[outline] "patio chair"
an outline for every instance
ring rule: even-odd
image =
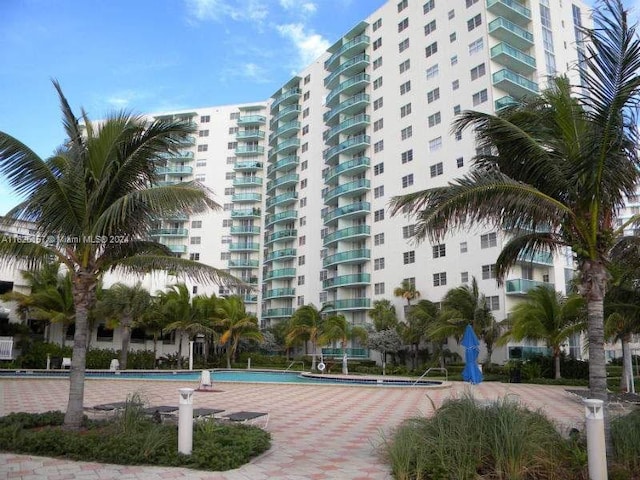
[[[243,423],[258,426],[266,430],[268,424],[269,418],[269,413],[263,412],[239,411],[223,416],[222,418],[228,421],[232,422]]]
[[[199,386],[196,391],[213,391],[213,384],[211,378],[211,374],[209,370],[202,370],[201,373],[200,381]]]
[[[70,369],[71,367],[71,358],[69,357],[63,357],[62,360],[61,367],[59,368],[64,369]]]

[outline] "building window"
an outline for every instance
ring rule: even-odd
[[[379,163],[375,165],[374,166],[374,175],[376,176],[383,173],[384,171],[384,163]]]
[[[195,181],[200,182],[205,182],[206,176],[203,174],[196,174],[195,177]]]
[[[374,122],[374,132],[375,132],[383,128],[383,119],[379,119]]]
[[[448,19],[451,20],[451,19],[455,18],[455,12],[454,10],[450,10],[448,13]]]
[[[408,59],[399,64],[399,71],[401,74],[410,69],[410,59]]]
[[[385,242],[385,235],[384,233],[381,233],[374,235],[374,245],[377,246],[383,245]]]
[[[469,44],[469,54],[473,54],[479,52],[483,50],[483,38],[480,38]]]
[[[204,152],[208,151],[208,145],[206,144],[202,144],[204,145],[198,145],[197,150],[199,152]]]
[[[378,258],[374,259],[374,270],[380,270],[385,268],[385,260],[383,256],[382,258]]]
[[[224,194],[227,195],[233,195],[235,191],[236,190],[232,187],[229,187],[224,189]]]
[[[236,149],[238,145],[238,142],[228,142],[228,148],[229,150],[234,149]]]
[[[373,50],[376,50],[381,47],[382,43],[382,40],[383,39],[379,38],[375,40],[372,45],[373,45]]]
[[[401,42],[400,42],[398,46],[399,50],[399,53],[401,53],[407,49],[409,48],[409,38],[405,39]]]
[[[374,111],[377,110],[383,106],[383,98],[381,97],[377,99],[376,99],[373,104]]]
[[[459,105],[455,105],[453,109],[454,116],[455,115],[457,115],[461,113],[461,106]]]
[[[401,130],[401,140],[405,140],[411,137],[412,135],[412,126],[409,126]]]
[[[481,238],[481,248],[483,249],[495,247],[497,246],[497,236],[496,232],[492,232],[487,234],[481,235],[480,240]]]
[[[408,28],[409,24],[409,20],[408,18],[404,18],[403,20],[398,23],[398,34],[407,28]]]
[[[374,294],[377,295],[381,295],[385,293],[385,284],[383,283],[375,283],[374,286]]]
[[[373,89],[375,90],[381,87],[383,83],[383,78],[381,77],[379,77],[375,79],[373,83]]]
[[[450,34],[449,38],[451,43],[455,42],[457,40],[457,36],[456,32],[454,32]]]
[[[486,74],[486,70],[485,63],[483,63],[471,69],[470,73],[472,81],[485,75]]]
[[[450,59],[450,63],[452,67],[453,66],[457,65],[458,61],[458,59],[457,55],[453,55]]]
[[[407,225],[402,227],[403,238],[406,239],[413,237],[415,234],[415,224],[410,224],[412,225]]]
[[[303,125],[302,131],[302,135],[304,135],[308,134],[309,130],[309,125],[305,125],[304,127]]]
[[[440,98],[440,96],[439,87],[427,92],[427,99],[428,103],[432,103]]]
[[[224,228],[227,227],[231,227],[233,222],[231,219],[223,219],[222,227]]]
[[[401,118],[403,118],[411,113],[412,109],[411,107],[411,103],[409,103],[401,107],[401,112],[400,110],[401,116]]]
[[[446,255],[446,245],[444,244],[440,244],[432,246],[432,250],[433,258],[438,258],[445,257]]]
[[[191,223],[191,228],[194,229],[202,228],[202,221],[200,220],[193,220]]]
[[[201,244],[201,237],[191,237],[190,240],[190,244],[193,245],[197,245]]]
[[[230,120],[236,120],[240,117],[240,113],[238,112],[232,112],[230,115]]]
[[[200,259],[200,254],[198,253],[190,253],[189,255],[189,259],[193,261],[199,261]]]
[[[406,82],[400,85],[400,94],[403,95],[407,93],[411,90],[411,82],[409,81]]]
[[[303,255],[298,257],[298,266],[301,266],[305,265],[306,261],[306,257]]]
[[[207,163],[207,161],[205,160],[197,160],[196,163],[196,167],[206,167]]]
[[[431,56],[436,53],[437,53],[438,50],[437,43],[436,41],[425,48],[425,54],[427,58]]]
[[[384,220],[385,216],[384,211],[384,209],[379,209],[374,212],[374,222],[378,222]]]
[[[382,19],[380,18],[374,22],[372,26],[374,32],[381,27],[382,23]]]
[[[305,178],[306,179],[302,179],[300,183],[300,189],[303,189],[307,187],[308,180]]]
[[[462,133],[461,131],[457,131],[455,134],[455,140],[457,141],[461,141],[462,139]]]
[[[408,174],[410,175],[403,176],[402,179],[402,188],[406,188],[414,184],[414,179],[413,174]]]
[[[415,263],[415,251],[409,251],[403,253],[403,262],[405,265]]]
[[[221,252],[221,253],[220,257],[222,261],[229,260],[231,257],[231,252]]]
[[[468,245],[466,241],[462,242],[460,242],[460,253],[467,253],[468,249]]]
[[[430,167],[430,174],[431,178],[438,176],[443,174],[443,162],[440,162],[431,166]]]
[[[200,117],[200,123],[209,123],[210,121],[210,115],[204,115]]]
[[[466,7],[468,8],[475,4],[476,2],[477,4],[479,0],[466,0]]]
[[[428,116],[428,125],[429,127],[433,127],[441,123],[441,115],[440,111]]]
[[[490,265],[483,265],[482,268],[482,279],[489,279],[496,278],[496,267],[495,263]]]
[[[381,186],[375,187],[374,192],[374,198],[379,198],[384,196],[384,187],[383,185]]]
[[[304,216],[299,219],[299,224],[301,227],[306,225],[306,216]]]
[[[308,142],[304,142],[306,143],[302,144],[301,148],[301,152],[303,153],[307,151],[308,151]]]
[[[426,78],[427,80],[433,78],[434,78],[438,75],[439,71],[439,69],[438,64],[437,64],[427,68],[426,73]]]
[[[437,273],[433,274],[433,286],[446,286],[447,283],[446,272],[439,272],[441,273]]]
[[[377,141],[379,142],[374,143],[374,153],[378,153],[382,151],[384,148],[384,140]]]
[[[428,0],[423,6],[423,13],[426,14],[435,8],[435,0]]]
[[[457,168],[460,168],[464,166],[464,158],[462,157],[460,157],[456,159],[456,162]]]
[[[302,114],[303,118],[306,118],[310,115],[309,114],[310,111],[308,107],[306,108],[302,111]]]
[[[375,70],[380,67],[381,67],[383,62],[382,57],[379,57],[373,61],[373,69]]]
[[[468,283],[469,281],[469,273],[467,272],[461,272],[461,283]]]
[[[474,106],[476,106],[487,101],[488,100],[488,96],[487,89],[484,89],[472,95],[472,102]]]
[[[303,171],[307,169],[308,167],[308,162],[307,160],[303,160],[300,165],[301,171]]]
[[[310,74],[306,76],[305,75],[304,82],[305,85],[309,83],[310,81]]]
[[[482,24],[482,21],[481,14],[478,14],[469,20],[467,22],[468,31],[471,31],[478,27]]]
[[[231,236],[227,235],[223,236],[222,235],[221,242],[223,244],[230,244],[232,240]]]
[[[303,101],[305,101],[309,99],[310,97],[310,92],[308,91],[304,93],[303,97]]]
[[[208,137],[209,135],[209,130],[200,130],[198,133],[199,137]]]
[[[438,137],[429,141],[429,151],[431,152],[436,151],[442,148],[442,137]]]
[[[307,203],[307,197],[303,197],[302,199],[301,197],[299,204],[300,204],[300,208],[302,208],[306,207]]]
[[[298,245],[300,246],[304,246],[306,243],[306,237],[305,235],[298,237]]]
[[[434,32],[436,29],[436,21],[435,19],[433,20],[424,26],[424,32],[425,36],[429,35],[429,34]]]
[[[459,80],[457,79],[452,82],[452,90],[456,90],[459,89]]]
[[[495,311],[500,309],[500,305],[499,296],[489,296],[491,297],[486,297],[487,305],[488,306],[490,310]]]
[[[404,164],[412,161],[413,159],[413,150],[411,149],[401,153],[401,160],[402,164]]]

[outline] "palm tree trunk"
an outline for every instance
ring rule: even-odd
[[[348,365],[347,348],[347,344],[346,340],[342,342],[343,355],[343,359],[342,372],[344,375],[348,375]]]
[[[555,379],[560,379],[561,377],[560,353],[559,349],[554,349],[554,357],[555,375]]]
[[[127,368],[128,352],[130,341],[131,334],[130,323],[130,319],[127,315],[122,318],[122,337],[120,357],[120,369],[124,370]]]
[[[226,357],[227,369],[231,369],[231,347],[230,342],[227,346],[226,353]]]
[[[177,367],[178,369],[182,369],[182,353],[183,335],[181,331],[180,332],[178,336],[178,350]]]
[[[86,272],[79,272],[74,275],[72,289],[76,315],[74,341],[69,383],[69,397],[63,425],[65,429],[80,430],[83,418],[84,388],[88,330],[88,315],[96,300],[95,293],[96,280],[94,276]]]
[[[622,376],[621,378],[620,387],[622,391],[630,392],[635,389],[633,387],[633,373],[632,358],[630,346],[631,336],[630,334],[625,334],[621,339],[622,346],[623,366]]]
[[[312,342],[312,349],[313,347],[312,356],[312,362],[311,371],[315,371],[316,369],[316,343],[314,342]]]

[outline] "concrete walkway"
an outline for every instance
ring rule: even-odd
[[[384,433],[388,433],[408,417],[433,414],[432,401],[438,406],[447,398],[456,398],[470,391],[477,399],[488,400],[509,396],[534,409],[540,409],[566,432],[572,427],[583,428],[583,405],[576,396],[566,392],[564,387],[520,384],[484,383],[476,386],[453,382],[449,388],[431,389],[420,387],[369,387],[365,386],[225,383],[216,384],[216,392],[194,392],[194,407],[216,407],[230,412],[242,410],[265,411],[270,413],[268,429],[272,434],[272,449],[236,471],[206,472],[177,468],[142,466],[118,466],[0,453],[0,478],[31,480],[135,480],[173,479],[246,480],[280,479],[285,480],[312,480],[335,479],[355,480],[391,478],[389,470],[380,458],[377,449]],[[68,395],[68,379],[12,379],[0,378],[0,416],[13,412],[40,412],[65,409]],[[138,392],[151,405],[178,404],[178,387],[197,387],[192,383],[176,381],[100,380],[88,379],[85,388],[85,406],[125,400],[128,393]]]

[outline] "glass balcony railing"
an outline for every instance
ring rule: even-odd
[[[231,211],[231,218],[246,218],[261,217],[261,209],[257,208],[250,208],[248,209],[239,209]]]
[[[370,102],[370,96],[367,94],[359,93],[343,101],[329,111],[323,114],[323,119],[325,123],[330,124],[339,119],[341,114],[348,115],[362,111]]]
[[[323,281],[323,289],[327,289],[341,287],[361,285],[365,285],[370,283],[370,274],[366,273],[355,274],[345,275],[334,277]]]
[[[241,296],[244,303],[257,303],[258,299],[258,296],[253,294],[246,294]]]
[[[543,286],[554,290],[555,286],[553,283],[543,282],[525,279],[512,279],[506,281],[506,295],[526,295],[530,291],[538,287]]]
[[[361,195],[370,189],[370,181],[367,179],[359,179],[348,183],[344,183],[337,187],[327,191],[323,195],[323,199],[325,203],[329,204],[331,201],[343,196],[350,196]]]
[[[266,208],[269,209],[276,206],[284,206],[289,205],[296,202],[298,196],[297,192],[287,192],[268,199],[266,203]]]
[[[521,50],[527,50],[533,46],[534,42],[533,35],[527,30],[517,25],[503,17],[499,17],[488,24],[489,33],[494,37],[515,47]]]
[[[264,315],[264,317],[268,318],[289,317],[293,315],[294,309],[290,307],[282,308],[267,309]]]
[[[161,154],[160,157],[165,159],[171,162],[176,162],[191,161],[194,157],[194,153],[189,151],[181,151],[183,152],[167,153]]]
[[[343,299],[326,302],[323,305],[323,311],[329,312],[342,311],[342,310],[367,309],[371,308],[371,299],[367,298],[355,298],[351,299]]]
[[[295,288],[276,288],[278,289],[267,290],[264,296],[264,299],[269,299],[287,297],[291,297],[295,296]]]
[[[505,17],[514,22],[524,26],[531,22],[531,10],[520,2],[515,0],[487,0],[487,9],[497,16]]]
[[[517,73],[505,68],[493,74],[493,85],[498,88],[506,92],[517,99],[526,95],[538,94],[538,84]]]
[[[301,106],[296,104],[295,105],[291,105],[285,108],[280,109],[276,114],[272,116],[272,121],[271,119],[270,126],[271,130],[276,129],[278,122],[290,120],[297,117],[301,111]]]
[[[236,134],[236,139],[241,141],[246,140],[259,140],[265,138],[265,132],[260,130],[246,130],[242,131],[238,131]]]
[[[288,248],[284,249],[278,250],[268,253],[265,257],[265,261],[270,261],[277,260],[285,258],[291,258],[297,256],[297,250],[294,248]]]
[[[256,155],[263,155],[266,149],[262,146],[246,145],[239,145],[235,150],[235,154],[239,156]]]
[[[334,157],[340,154],[344,154],[347,155],[355,153],[359,150],[365,149],[370,143],[370,137],[367,135],[359,135],[349,139],[335,146],[325,150],[323,153],[323,157],[326,163],[330,163]]]
[[[297,210],[287,210],[289,211],[280,212],[276,214],[266,215],[266,224],[269,225],[285,221],[289,221],[297,219]]]
[[[336,135],[341,134],[347,135],[353,132],[361,130],[370,124],[370,116],[365,114],[360,114],[343,121],[339,124],[323,133],[323,141],[328,142],[332,140]]]
[[[491,58],[495,61],[518,73],[525,74],[529,74],[536,69],[536,62],[535,58],[504,42],[500,42],[500,43],[491,48]]]
[[[274,180],[267,182],[266,189],[268,193],[276,188],[285,188],[294,186],[298,183],[299,179],[299,174],[288,174]]]
[[[325,61],[324,65],[325,69],[329,70],[335,62],[343,56],[347,56],[356,52],[360,51],[364,51],[369,44],[370,40],[368,36],[364,35],[360,35],[345,43]]]
[[[265,236],[265,243],[268,244],[276,241],[285,240],[289,240],[297,238],[297,229],[284,229],[286,230],[281,230],[271,234]]]
[[[366,225],[359,225],[357,226],[349,227],[341,229],[335,232],[330,233],[323,238],[323,244],[325,247],[329,246],[334,243],[343,240],[357,240],[369,237],[370,235],[370,226]]]
[[[363,73],[361,73],[341,83],[328,94],[326,98],[326,105],[331,106],[339,97],[341,94],[347,95],[351,93],[356,93],[357,90],[365,88],[370,82],[370,75]]]
[[[250,202],[260,202],[262,199],[262,195],[259,193],[240,193],[232,195],[232,201],[237,203]]]
[[[257,268],[259,265],[259,261],[250,259],[232,259],[228,261],[228,268]]]
[[[242,242],[240,243],[233,243],[229,244],[229,250],[232,251],[258,251],[260,248],[260,244],[256,242]]]
[[[276,171],[286,171],[294,169],[298,166],[299,162],[299,157],[295,156],[289,156],[280,159],[274,163],[270,164],[267,168],[267,174],[270,178]]]
[[[301,127],[301,123],[298,121],[292,121],[284,124],[278,127],[274,132],[269,135],[269,143],[271,143],[275,140],[281,137],[287,136],[288,137],[295,135]]]
[[[325,88],[329,89],[333,88],[334,84],[338,81],[341,75],[348,76],[359,71],[363,71],[370,62],[370,57],[364,53],[355,56],[344,62],[328,76],[324,80],[324,84]]]
[[[358,157],[348,161],[343,162],[336,166],[328,169],[323,172],[325,183],[330,184],[337,183],[339,175],[354,175],[366,171],[370,165],[370,159],[367,157]]]
[[[510,96],[503,96],[495,101],[495,110],[498,111],[504,108],[514,105],[518,103],[517,100]]]
[[[188,236],[188,230],[183,228],[163,228],[159,229],[155,229],[150,231],[150,236],[165,236],[180,237],[184,237]]]
[[[254,235],[260,233],[260,226],[247,226],[242,225],[238,226],[230,226],[230,233],[233,235]]]
[[[296,276],[296,268],[284,268],[270,271],[265,274],[264,279],[265,281],[280,278],[292,278]]]
[[[189,166],[176,166],[172,167],[160,167],[155,170],[160,175],[182,176],[183,175],[191,175],[193,171],[193,167]]]
[[[276,97],[271,105],[271,112],[276,113],[276,109],[278,106],[296,102],[302,94],[301,89],[296,87],[297,88],[292,88],[282,93]]]
[[[338,264],[355,263],[361,263],[370,259],[371,253],[369,249],[357,249],[355,250],[347,251],[327,256],[323,260],[323,267],[328,267],[332,265]]]
[[[237,123],[239,126],[256,125],[266,124],[266,116],[262,115],[244,115],[246,116],[241,116],[237,119]]]
[[[250,187],[255,186],[259,186],[263,184],[263,180],[261,177],[250,176],[246,177],[240,177],[233,179],[233,187],[241,187],[248,186]]]
[[[347,348],[346,353],[348,358],[368,358],[369,354],[368,350],[364,348]],[[323,356],[331,357],[335,357],[342,358],[344,354],[343,348],[322,348],[322,352]]]
[[[553,255],[549,252],[539,252],[541,253],[529,254],[520,254],[518,257],[518,261],[522,263],[529,263],[548,266],[553,266]]]
[[[167,245],[171,252],[181,254],[186,253],[187,249],[187,246],[185,245]]]
[[[300,145],[300,139],[296,138],[292,138],[282,142],[278,144],[273,148],[269,151],[268,155],[270,158],[278,154],[283,154],[290,153],[296,150]]]
[[[329,224],[336,220],[340,218],[347,217],[351,217],[364,215],[370,212],[371,206],[369,202],[358,202],[350,204],[337,208],[326,213],[323,217],[323,221],[325,224]]]
[[[234,171],[255,171],[262,170],[263,166],[263,162],[252,160],[246,161],[239,161],[235,163],[234,167]]]

